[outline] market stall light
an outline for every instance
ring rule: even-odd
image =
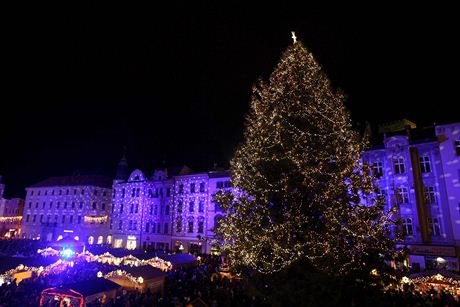
[[[103,274],[100,270],[97,274],[98,279],[99,278],[102,278],[103,276]]]

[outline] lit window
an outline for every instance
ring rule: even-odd
[[[372,163],[373,176],[382,176],[383,174],[383,162],[379,161]]]
[[[92,245],[94,242],[94,237],[93,236],[89,236],[88,239],[88,244]]]
[[[429,233],[433,236],[440,236],[441,233],[440,228],[439,219],[437,218],[428,218]]]
[[[397,188],[395,193],[397,204],[404,204],[409,203],[409,196],[407,188],[401,187],[403,188]]]
[[[394,169],[394,173],[397,174],[401,174],[405,173],[405,169],[404,158],[400,157],[399,158],[395,158],[393,159]]]
[[[402,218],[403,224],[403,231],[404,235],[408,236],[413,235],[413,230],[412,219],[410,218],[404,218],[403,220]]]
[[[431,167],[430,160],[428,156],[424,156],[420,157],[420,164],[421,172],[423,173],[427,173],[431,172]]]
[[[436,195],[435,188],[432,186],[429,186],[425,187],[425,197],[426,201],[428,204],[432,204],[436,203]]]
[[[97,242],[97,244],[103,244],[103,236],[99,236]]]

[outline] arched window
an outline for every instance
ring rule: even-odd
[[[99,236],[97,242],[97,244],[103,244],[103,236]]]
[[[112,243],[112,235],[108,235],[107,238],[107,242],[106,240],[107,244],[111,245]]]
[[[89,236],[88,239],[88,244],[92,245],[94,242],[94,237],[93,236]]]

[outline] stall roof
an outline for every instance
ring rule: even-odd
[[[409,278],[412,279],[421,278],[431,276],[435,276],[439,274],[447,278],[452,278],[452,279],[460,281],[460,275],[456,273],[447,270],[439,269],[435,269],[437,270],[432,270],[416,273],[409,275]]]
[[[142,266],[134,267],[136,266],[123,268],[125,271],[135,277],[141,277],[145,280],[147,280],[162,277],[168,274],[159,269],[151,266],[149,265],[144,265],[146,266]]]
[[[66,288],[71,289],[80,293],[85,297],[99,293],[116,289],[120,289],[121,286],[107,279],[103,278],[94,278],[82,281],[69,284],[66,285]]]
[[[54,263],[59,260],[59,257],[52,256],[44,257],[40,256],[38,257],[0,257],[0,274],[1,274],[11,269],[13,269],[22,264],[26,266],[38,267],[42,266],[45,267],[49,265]]]
[[[194,262],[197,260],[195,256],[186,253],[170,254],[169,254],[162,252],[158,252],[156,255],[163,260],[171,262],[172,265],[176,265]]]

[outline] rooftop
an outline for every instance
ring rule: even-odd
[[[30,188],[43,187],[70,186],[93,186],[107,188],[112,188],[112,178],[96,175],[80,175],[78,176],[53,177],[52,177],[39,182],[28,187]]]

